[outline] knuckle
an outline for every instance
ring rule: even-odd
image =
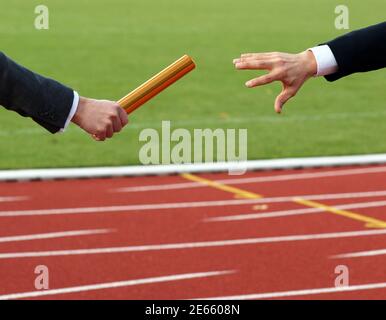
[[[275,65],[278,67],[284,68],[284,67],[286,64],[285,60],[281,58],[277,58],[276,60],[275,58]]]
[[[109,118],[109,119],[113,120],[113,119],[117,118],[117,112],[115,111],[111,111],[113,112],[110,112],[108,116]]]
[[[99,134],[95,135],[95,140],[100,141],[104,141],[105,140],[105,136],[103,135],[97,135]]]

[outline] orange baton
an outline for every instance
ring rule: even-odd
[[[119,105],[126,110],[128,115],[152,98],[191,71],[195,68],[195,64],[191,57],[185,55],[179,59],[156,75],[140,86],[118,101]]]

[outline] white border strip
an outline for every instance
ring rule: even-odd
[[[71,256],[93,255],[108,254],[122,254],[130,252],[168,251],[169,250],[187,250],[209,248],[240,246],[273,243],[290,242],[307,241],[311,241],[360,237],[365,237],[382,236],[386,235],[386,229],[381,229],[377,230],[364,230],[343,232],[293,235],[287,235],[270,237],[250,238],[227,240],[218,240],[197,242],[179,243],[154,244],[120,247],[110,247],[79,249],[61,250],[43,251],[17,252],[0,252],[0,260],[7,259],[39,258],[46,257]]]
[[[243,171],[285,169],[302,168],[359,165],[386,164],[386,154],[374,154],[372,155],[342,156],[324,157],[298,158],[293,158],[266,160],[256,160],[244,162],[227,162],[172,165],[127,166],[121,167],[70,168],[64,169],[42,169],[20,170],[6,170],[0,171],[0,181],[25,180],[63,179],[86,178],[99,178],[129,176],[158,175],[175,174],[191,172],[191,173],[208,172],[238,172]]]
[[[386,288],[386,282],[381,283],[375,283],[355,285],[343,287],[332,287],[312,289],[308,289],[289,291],[264,293],[248,294],[233,296],[214,297],[208,298],[200,298],[194,300],[251,300],[274,299],[283,299],[291,297],[300,296],[318,295],[322,294],[343,293],[359,291],[371,290],[380,289]]]
[[[91,235],[111,233],[116,231],[112,229],[92,229],[90,230],[75,230],[59,232],[43,233],[39,234],[19,235],[12,236],[0,237],[0,243],[16,242],[23,241],[29,241],[46,239],[50,239],[70,237],[74,237]]]
[[[27,292],[8,294],[0,295],[0,300],[9,300],[33,298],[45,296],[60,295],[101,290],[121,288],[125,287],[142,285],[160,283],[175,282],[179,281],[212,277],[227,275],[237,272],[233,270],[228,270],[226,271],[218,271],[194,273],[172,275],[149,278],[103,283],[88,285],[72,287],[61,288],[48,290]]]

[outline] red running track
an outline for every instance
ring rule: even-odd
[[[244,199],[222,190],[187,180],[180,176],[173,176],[7,183],[0,183],[0,299],[190,299],[194,298],[303,299],[386,299],[386,246],[386,228],[369,228],[360,218],[386,221],[386,166],[357,167],[251,172],[241,176],[230,176],[226,174],[205,174],[200,177],[236,188],[263,195],[262,199]],[[337,207],[359,215],[359,220],[322,210],[316,210],[294,202],[293,197],[303,197],[333,208]],[[49,291],[39,291],[34,288],[35,268],[39,265],[46,265],[49,271]],[[335,287],[335,268],[340,265],[348,266],[350,286],[344,289]]]

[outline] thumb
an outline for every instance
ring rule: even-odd
[[[275,110],[277,113],[281,113],[284,105],[288,100],[295,96],[296,92],[297,91],[290,87],[286,88],[277,96],[275,103]]]

